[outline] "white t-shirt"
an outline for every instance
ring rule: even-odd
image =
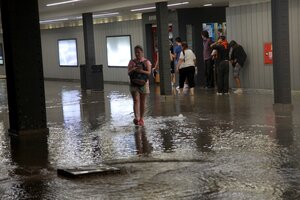
[[[179,58],[184,60],[184,61],[179,68],[181,69],[182,68],[193,66],[195,66],[194,59],[195,61],[196,57],[192,50],[188,49],[187,48],[184,52],[185,52],[185,55],[183,54],[183,50],[181,53]]]

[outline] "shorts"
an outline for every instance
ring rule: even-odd
[[[241,66],[240,67],[239,63],[236,63],[234,67],[233,68],[233,77],[235,78],[239,78],[240,74]]]
[[[170,66],[171,64],[171,69],[170,70],[173,75],[175,72],[175,64],[176,63],[172,62],[171,62]]]
[[[131,93],[135,92],[139,92],[141,94],[148,94],[150,93],[149,82],[147,82],[144,86],[138,87],[140,86],[134,86],[130,85],[130,91]]]

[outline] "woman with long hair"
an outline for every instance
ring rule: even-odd
[[[150,93],[149,86],[149,77],[151,73],[151,63],[148,59],[144,58],[144,52],[142,47],[138,45],[134,47],[135,57],[135,58],[131,60],[130,61],[128,65],[128,74],[130,77],[130,90],[133,100],[134,119],[133,121],[135,125],[138,125],[143,126],[144,124],[144,116],[146,104],[146,98],[149,93]]]

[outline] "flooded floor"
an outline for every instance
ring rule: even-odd
[[[254,200],[289,200],[300,199],[300,93],[293,93],[293,111],[273,111],[273,95],[269,92],[247,92],[241,95],[232,94],[218,97],[213,90],[197,89],[195,96],[159,96],[159,88],[153,88],[147,102],[147,111],[145,119],[145,127],[136,128],[133,124],[132,100],[126,85],[105,84],[105,92],[81,92],[80,83],[60,82],[45,82],[48,127],[50,131],[47,139],[34,138],[14,141],[6,132],[9,127],[6,88],[5,80],[0,81],[0,199],[86,199],[121,200],[158,199],[175,200],[179,199],[204,200],[214,199],[237,200],[245,199]],[[121,168],[121,173],[117,174],[88,176],[83,178],[73,179],[58,176],[56,170],[60,168],[68,168],[84,166],[96,166],[102,163]]]

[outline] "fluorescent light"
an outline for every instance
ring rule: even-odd
[[[157,7],[152,6],[154,7],[148,7],[142,8],[134,9],[130,10],[133,12],[137,11],[141,11],[154,9]],[[169,4],[166,6],[170,7],[179,6],[187,4],[189,4],[189,2],[183,2],[179,3]]]
[[[120,12],[115,12],[113,13],[106,13],[93,15],[93,17],[97,18],[98,17],[102,17],[114,15],[118,15],[119,13]]]
[[[183,3],[179,3],[169,4],[168,7],[179,6],[189,4],[189,2],[181,2]]]
[[[82,0],[70,0],[68,1],[60,2],[48,4],[45,6],[49,6],[47,7],[51,6],[55,6],[65,4],[77,2]]]
[[[134,9],[130,10],[133,12],[137,11],[141,11],[154,9],[157,7],[146,7],[144,8]]]
[[[207,7],[212,6],[214,4],[205,4],[202,6]]]
[[[48,23],[53,22],[66,21],[70,19],[68,18],[62,18],[60,19],[46,20],[41,20],[40,23]]]
[[[94,18],[107,17],[105,16],[119,15],[119,12],[115,12],[113,13],[109,13],[97,14],[93,15]],[[82,16],[78,16],[76,17],[74,18],[76,19],[82,19]]]

